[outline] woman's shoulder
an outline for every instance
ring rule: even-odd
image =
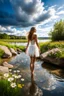
[[[33,35],[33,39],[36,39],[37,38],[37,34],[35,32]]]

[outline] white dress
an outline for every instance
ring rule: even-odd
[[[30,41],[27,49],[26,52],[28,55],[33,57],[36,56],[34,57],[39,57],[40,53],[39,55],[39,48],[37,46],[35,41],[33,40],[31,41]]]

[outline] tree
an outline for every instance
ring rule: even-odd
[[[55,41],[59,41],[64,40],[64,21],[63,20],[59,20],[61,21],[55,23],[54,26],[53,30],[51,30],[49,35],[50,35],[52,40]]]
[[[9,39],[11,37],[5,33],[4,34],[0,34],[0,39]]]

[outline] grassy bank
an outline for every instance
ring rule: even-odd
[[[60,48],[60,52],[56,52],[55,54],[50,54],[49,58],[50,57],[56,58],[56,57],[60,58],[64,58],[64,41],[59,41],[57,42],[50,42],[40,43],[40,49],[41,53],[43,53],[54,48]]]
[[[9,47],[7,48],[12,48],[16,50],[17,49],[21,49],[19,50],[25,51],[25,46],[22,46],[12,45],[6,42],[0,41],[0,45],[3,45]],[[2,49],[0,49],[0,59],[2,57],[4,53]]]
[[[7,48],[12,48],[16,50],[18,48],[23,51],[25,50],[25,47],[23,46],[12,45],[6,42],[0,41],[0,45],[3,45],[9,47]]]
[[[41,54],[42,53],[43,53],[51,49],[56,48],[60,48],[62,51],[61,55],[62,54],[64,58],[64,41],[60,41],[56,42],[47,42],[39,43],[40,47]],[[22,46],[12,45],[6,42],[0,41],[0,45],[3,45],[8,47],[9,48],[14,48],[16,50],[18,48],[23,51],[25,51],[25,46]],[[2,56],[3,52],[0,48],[0,58]]]
[[[59,41],[57,42],[48,42],[40,43],[40,47],[41,53],[45,52],[53,48],[59,48],[63,49],[64,47],[64,41]]]
[[[25,39],[0,39],[0,41],[5,42],[20,42],[24,43],[28,41]]]

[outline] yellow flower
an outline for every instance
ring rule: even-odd
[[[21,85],[24,86],[24,84]]]
[[[17,85],[19,86],[17,87],[22,88],[22,85],[20,84]]]

